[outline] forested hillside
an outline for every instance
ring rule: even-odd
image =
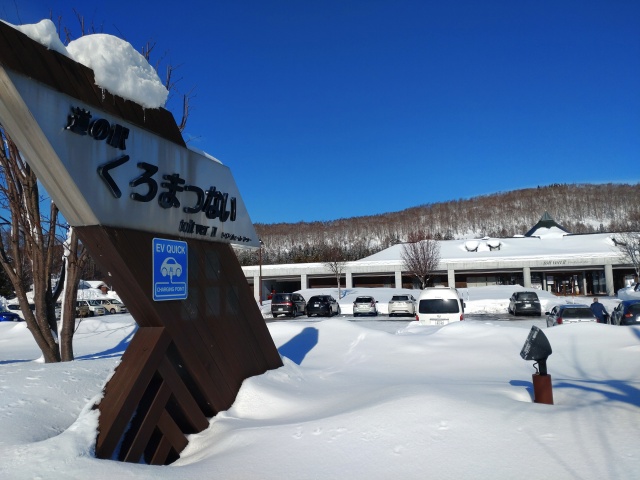
[[[373,254],[394,244],[428,236],[439,239],[495,237],[506,237],[526,233],[546,211],[561,225],[573,233],[589,233],[603,231],[640,231],[640,184],[554,184],[544,186],[414,207],[399,211],[370,216],[346,218],[323,222],[304,222],[255,225],[258,235],[263,241],[262,264],[318,262],[338,257],[343,260],[355,260]],[[258,264],[258,252],[237,252],[242,265]]]

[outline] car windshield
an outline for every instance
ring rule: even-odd
[[[394,301],[407,301],[409,300],[408,296],[404,295],[394,295],[391,300]]]
[[[524,301],[538,301],[538,299],[537,294],[531,292],[524,292],[526,293],[522,293],[518,294],[518,299]]]
[[[371,297],[357,297],[355,301],[355,303],[369,303],[373,301],[373,298]]]
[[[563,309],[561,313],[562,317],[567,318],[594,318],[594,315],[588,306],[584,308],[567,308]]]
[[[309,303],[314,302],[320,302],[327,301],[327,298],[325,297],[319,296],[315,296],[310,298]]]
[[[275,294],[273,297],[272,301],[275,303],[282,302],[286,302],[291,301],[291,295],[289,294]]]
[[[419,307],[419,313],[429,314],[448,313],[459,313],[459,307],[458,302],[454,299],[424,299],[420,300]]]
[[[101,305],[98,301],[94,300],[90,300],[88,301],[89,305],[94,306],[101,306]]]

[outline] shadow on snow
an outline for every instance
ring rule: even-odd
[[[301,331],[301,332],[279,348],[278,350],[281,355],[288,358],[298,365],[300,365],[304,358],[313,348],[318,342],[319,335],[317,329],[312,327],[307,327]]]

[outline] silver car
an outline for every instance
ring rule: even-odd
[[[115,314],[116,313],[127,313],[126,307],[119,301],[115,299],[97,299],[96,301],[101,304],[107,313]]]
[[[416,299],[411,295],[394,295],[391,299],[388,304],[388,311],[389,317],[405,315],[403,316],[414,316],[416,308]]]
[[[545,312],[547,316],[547,327],[571,323],[586,322],[594,322],[598,321],[588,305],[582,304],[566,304],[554,307],[550,312]]]
[[[377,309],[377,302],[374,297],[368,296],[360,296],[356,298],[353,304],[353,316],[355,317],[362,314],[367,315],[371,315],[376,316],[378,312]]]

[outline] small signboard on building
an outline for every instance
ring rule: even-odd
[[[178,300],[183,300],[187,298],[188,294],[187,277],[188,279],[188,249],[187,242],[182,241],[154,238],[152,247],[153,265],[153,297],[154,301]]]

